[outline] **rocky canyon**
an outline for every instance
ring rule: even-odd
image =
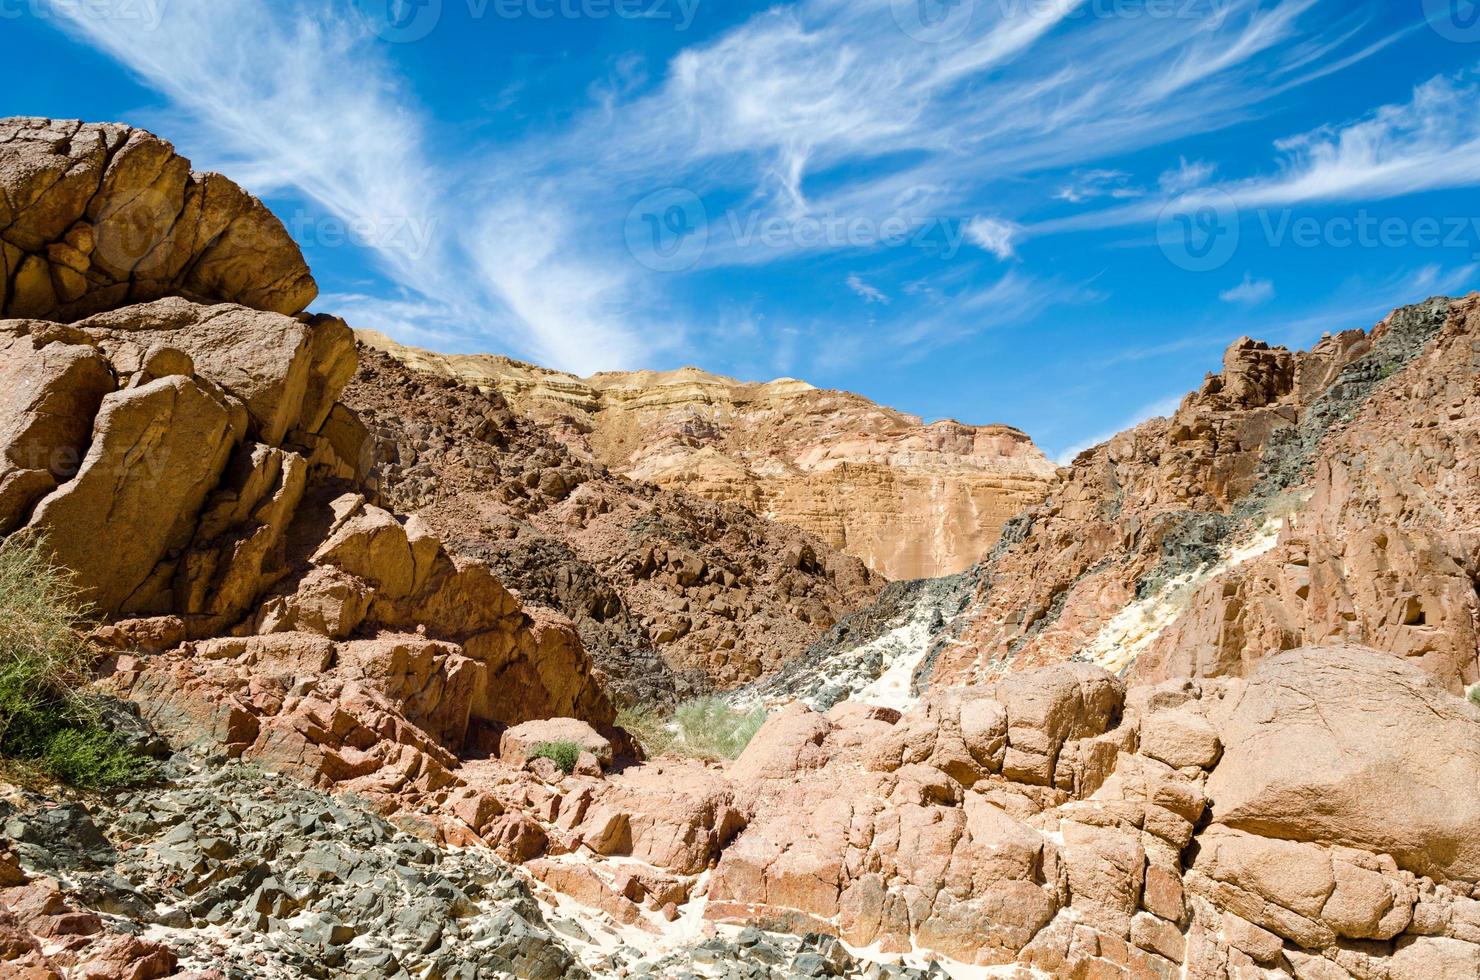
[[[669,372],[608,372],[584,379],[490,355],[440,355],[401,345],[374,331],[361,331],[360,339],[414,369],[501,394],[515,410],[554,429],[572,449],[631,479],[709,499],[738,503],[758,515],[805,530],[892,581],[931,578],[963,572],[989,551],[1005,523],[1025,506],[1040,502],[1056,469],[1024,433],[1003,425],[971,426],[948,420],[930,424],[846,392],[821,390],[796,379],[747,384],[692,368]]]
[[[8,763],[0,771],[0,975],[28,980],[341,977],[490,978],[1186,978],[1190,980],[1475,980],[1480,967],[1480,673],[1480,296],[1426,299],[1300,352],[1245,338],[1180,406],[1055,467],[1016,429],[921,420],[795,380],[748,385],[695,370],[575,377],[492,356],[442,356],[402,346],[321,310],[304,255],[267,207],[221,175],[196,173],[165,139],[125,126],[19,117],[0,121],[0,531],[6,548],[38,548],[87,603],[85,691],[111,738],[153,761],[149,779],[107,790],[77,788]],[[729,754],[684,743],[684,710],[717,705],[755,723]]]

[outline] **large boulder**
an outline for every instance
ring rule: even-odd
[[[298,247],[280,221],[256,199],[219,174],[192,174],[191,165],[167,141],[128,126],[20,117],[0,120],[0,312],[7,316],[72,321],[109,309],[175,294],[203,302],[228,302],[289,315],[303,311],[318,290]]]
[[[40,323],[16,322],[0,325],[0,534],[7,534],[25,522],[36,502],[76,474],[92,432],[92,423],[104,396],[114,391],[115,383],[108,361],[81,335]]]
[[[1393,856],[1404,869],[1437,878],[1480,883],[1480,735],[1480,710],[1449,693],[1432,675],[1398,658],[1360,647],[1302,649],[1265,660],[1245,688],[1208,709],[1225,751],[1207,783],[1215,823],[1265,837],[1346,845]]]
[[[146,603],[146,583],[169,551],[188,544],[205,499],[216,486],[232,450],[245,429],[245,412],[219,389],[176,374],[105,397],[94,426],[93,440],[76,478],[41,501],[29,526],[47,537],[47,545],[61,565],[74,571],[85,598],[105,612],[126,611]]]
[[[357,359],[351,332],[343,322],[329,317],[295,318],[233,305],[202,306],[178,297],[101,313],[71,326],[35,320],[0,321],[0,535],[28,525],[48,538],[57,561],[75,572],[84,591],[101,613],[182,614],[194,636],[208,636],[236,623],[265,591],[286,575],[285,535],[306,488],[310,463],[326,456],[319,435]]]
[[[189,356],[195,371],[240,398],[250,411],[255,439],[278,446],[295,427],[312,433],[322,425],[335,398],[354,371],[355,352],[352,332],[343,322],[329,316],[301,319],[229,305],[203,306],[178,297],[169,298],[101,313],[77,323],[107,355],[121,375],[138,371],[155,351],[172,348]]]

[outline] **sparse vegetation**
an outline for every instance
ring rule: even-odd
[[[669,718],[649,708],[626,708],[618,715],[617,724],[634,736],[650,758],[667,753],[694,758],[731,760],[738,758],[766,720],[767,712],[762,706],[746,711],[738,710],[722,697],[712,696],[687,702],[679,706]]]
[[[1476,684],[1468,689],[1467,693],[1467,697],[1470,702],[1480,708],[1480,684]]]
[[[88,789],[102,789],[145,782],[154,774],[154,763],[131,752],[121,739],[101,726],[97,702],[81,691],[91,676],[96,654],[78,631],[88,613],[66,573],[50,564],[38,541],[13,538],[0,545],[0,755],[62,782]]]
[[[553,761],[562,771],[568,775],[574,771],[582,751],[580,746],[575,742],[567,740],[538,743],[530,753],[530,759],[543,758]]]
[[[670,751],[677,736],[673,728],[670,716],[648,706],[629,706],[621,708],[617,716],[616,725],[630,734],[637,742],[647,757],[654,758]]]
[[[722,698],[710,697],[695,700],[682,705],[676,710],[677,743],[690,754],[711,758],[735,759],[740,755],[766,720],[766,711],[759,707],[747,712],[738,711]]]

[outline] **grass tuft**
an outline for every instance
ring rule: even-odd
[[[575,742],[566,740],[538,743],[530,753],[530,759],[541,758],[551,759],[565,774],[569,775],[574,771],[582,751],[581,747]]]
[[[617,725],[633,735],[649,757],[670,754],[708,760],[732,760],[738,758],[767,719],[765,708],[758,707],[748,711],[736,710],[723,697],[711,696],[680,704],[670,717],[649,708],[628,708],[619,713]]]
[[[155,774],[155,763],[132,752],[118,736],[101,727],[98,703],[82,691],[92,676],[97,654],[80,633],[89,613],[67,573],[51,564],[40,541],[13,537],[0,544],[0,755],[37,770],[56,780],[85,789],[104,789],[146,782]]]

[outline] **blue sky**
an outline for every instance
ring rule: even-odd
[[[436,350],[498,352],[574,371],[695,365],[752,380],[787,375],[854,391],[922,416],[1019,425],[1056,458],[1174,405],[1242,334],[1305,347],[1326,331],[1369,325],[1397,304],[1480,287],[1480,6],[1464,0],[730,0],[0,0],[0,47],[20,84],[5,87],[0,113],[127,121],[165,134],[202,169],[220,169],[269,201],[303,246],[322,289],[316,308]]]

